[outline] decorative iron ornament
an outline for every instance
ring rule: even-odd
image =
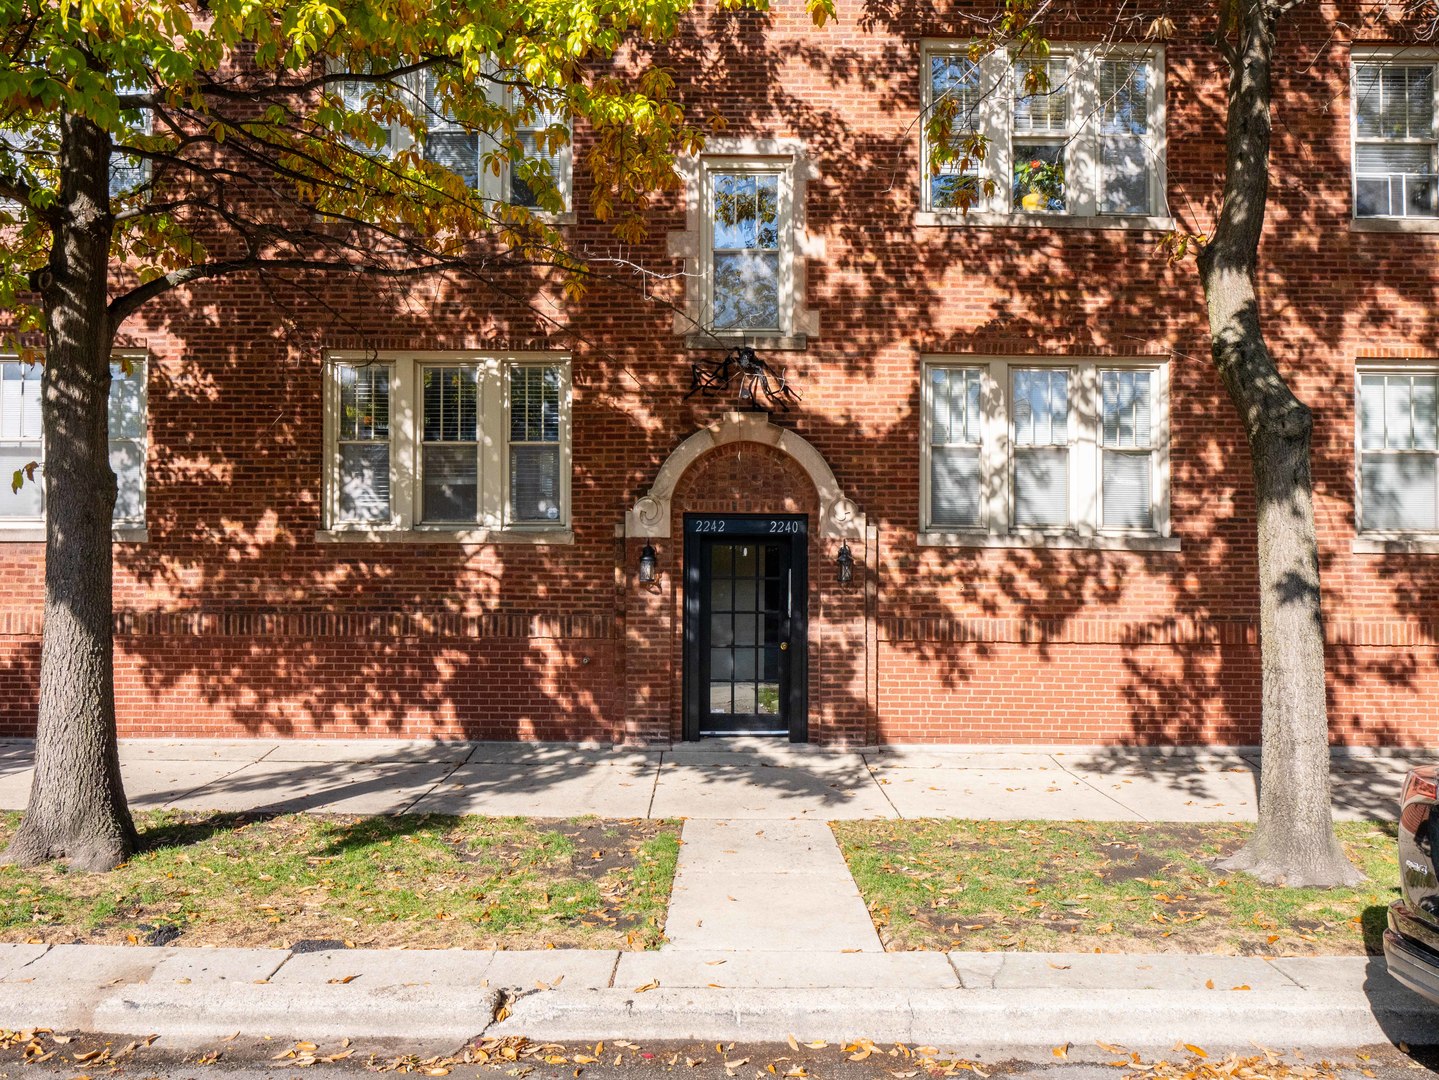
[[[799,401],[801,396],[788,382],[787,371],[776,372],[748,346],[737,346],[721,360],[692,364],[691,388],[685,395],[685,400],[697,393],[716,397],[738,379],[738,401],[741,408],[770,412],[777,408],[785,412],[790,411],[791,404]]]

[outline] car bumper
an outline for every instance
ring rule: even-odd
[[[1389,972],[1397,981],[1429,1000],[1439,1004],[1439,952],[1430,949],[1390,928],[1385,931],[1383,938],[1383,947]]]

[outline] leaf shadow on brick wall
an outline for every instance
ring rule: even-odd
[[[1211,366],[1197,276],[1154,252],[1156,234],[1097,229],[917,228],[919,39],[969,32],[957,17],[872,3],[854,33],[831,42],[798,33],[802,14],[717,13],[654,59],[673,67],[683,91],[726,119],[728,133],[799,138],[816,166],[807,205],[810,232],[825,244],[808,262],[808,303],[821,311],[821,330],[805,352],[767,357],[789,368],[805,399],[793,414],[776,418],[816,445],[877,529],[878,710],[897,739],[1112,742],[1133,746],[1258,741],[1252,505],[1243,435]],[[214,732],[214,717],[244,734],[566,739],[622,736],[619,633],[627,576],[612,530],[675,445],[730,405],[684,395],[694,359],[674,330],[682,289],[665,233],[685,227],[677,196],[664,199],[648,239],[622,248],[585,214],[586,180],[577,177],[576,243],[595,257],[596,279],[582,304],[564,307],[531,276],[508,277],[498,291],[463,281],[390,286],[283,280],[202,288],[173,301],[148,333],[174,342],[178,359],[157,364],[151,378],[150,544],[120,548],[121,663],[139,678],[156,734]],[[317,544],[322,461],[319,359],[322,349],[556,349],[574,350],[573,547]],[[917,546],[912,539],[919,512],[920,357],[927,356],[1146,356],[1170,361],[1174,553]],[[1315,472],[1329,619],[1430,621],[1437,574],[1420,558],[1352,555],[1352,365],[1356,348],[1408,348],[1435,340],[1432,281],[1418,269],[1423,238],[1352,233],[1347,224],[1347,128],[1330,106],[1344,99],[1348,53],[1285,49],[1270,236],[1281,239],[1266,267],[1271,342],[1319,419]],[[1168,58],[1170,193],[1186,227],[1206,227],[1222,158],[1218,61],[1197,18],[1181,24]],[[1336,741],[1405,741],[1416,723],[1374,716],[1375,680],[1418,708],[1433,697],[1435,650],[1378,649],[1343,640],[1331,646],[1331,703]],[[1203,796],[1207,782],[1177,767],[1154,774]],[[520,789],[545,775],[539,762],[495,783]],[[868,698],[861,672],[827,692]],[[1133,755],[1112,755],[1115,770],[1141,768]]]

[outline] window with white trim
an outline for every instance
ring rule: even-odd
[[[926,361],[923,394],[922,532],[931,543],[981,542],[986,538],[1044,541],[1045,537],[1155,538],[1168,536],[1167,365],[1149,360],[1046,361],[1013,359],[966,360],[938,358]]]
[[[704,219],[703,271],[705,328],[719,334],[783,335],[793,332],[794,293],[792,215],[792,164],[759,160],[705,160],[703,173]]]
[[[1367,365],[1357,373],[1357,516],[1359,533],[1398,534],[1439,534],[1439,390],[1439,366],[1386,368]]]
[[[490,199],[541,210],[565,212],[570,209],[572,193],[571,125],[565,110],[547,98],[558,98],[557,92],[533,88],[525,101],[516,89],[494,90],[516,115],[515,137],[519,156],[496,169],[490,167],[505,147],[492,132],[478,130],[460,122],[445,104],[440,75],[432,69],[381,82],[363,79],[346,79],[335,84],[335,92],[348,112],[366,112],[375,101],[394,98],[417,114],[425,129],[418,137],[425,160],[454,172],[473,190]],[[377,151],[386,158],[411,145],[413,133],[398,121],[386,128],[386,141]],[[349,145],[364,152],[371,152],[369,145],[353,138]]]
[[[520,532],[567,529],[569,521],[569,360],[550,356],[487,356],[423,354],[410,356],[332,357],[327,363],[327,471],[326,528],[337,531],[374,532],[435,531],[461,533],[513,530]]]
[[[1433,218],[1439,215],[1439,96],[1438,59],[1431,53],[1398,51],[1357,56],[1352,70],[1354,217]]]
[[[0,540],[8,530],[23,532],[28,540],[45,525],[45,496],[41,401],[42,362],[28,363],[14,356],[0,358]],[[147,422],[146,365],[144,358],[128,357],[113,361],[108,409],[109,461],[117,481],[117,497],[112,520],[116,530],[137,530],[145,527]],[[18,491],[13,486],[17,472],[22,477]]]
[[[972,58],[968,42],[934,41],[925,44],[923,97],[926,115],[942,103],[953,102],[956,147],[970,133],[983,136],[985,152],[944,165],[936,176],[930,166],[930,147],[923,146],[924,177],[922,195],[926,211],[943,213],[968,203],[982,222],[986,215],[1034,214],[1145,219],[1166,215],[1164,66],[1162,49],[1136,46],[1055,45],[1048,57],[1013,60],[1003,51]]]
[[[517,133],[523,153],[522,161],[507,165],[507,201],[513,205],[545,210],[569,211],[572,205],[572,127],[566,114],[557,108],[537,105],[532,115],[522,118]],[[554,195],[547,193],[552,186]]]

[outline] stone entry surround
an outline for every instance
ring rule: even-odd
[[[840,487],[832,469],[815,447],[796,433],[771,422],[767,414],[733,412],[681,442],[661,466],[649,491],[636,502],[617,531],[623,556],[622,660],[625,672],[623,725],[627,742],[668,743],[682,738],[684,644],[683,640],[684,514],[806,514],[809,519],[809,742],[856,746],[877,742],[877,641],[874,621],[878,534]],[[660,572],[658,582],[646,587],[635,580],[635,568],[646,544],[656,548]],[[841,544],[848,544],[855,562],[853,582],[842,587],[835,581],[834,561]]]

